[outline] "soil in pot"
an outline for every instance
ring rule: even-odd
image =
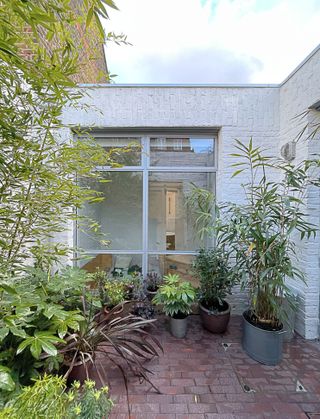
[[[231,307],[225,300],[222,305],[218,306],[214,309],[214,307],[210,307],[206,306],[204,302],[199,303],[199,310],[202,323],[205,328],[212,333],[220,334],[225,332],[227,328],[230,319],[230,315]]]
[[[170,330],[172,335],[177,338],[183,338],[186,336],[187,330],[187,316],[183,314],[178,314],[173,317],[170,317]]]
[[[276,365],[281,361],[282,357],[283,331],[283,326],[274,327],[268,323],[262,323],[249,311],[243,312],[243,331],[242,346],[246,353],[253,359],[265,365]]]
[[[243,316],[246,320],[247,321],[254,326],[267,331],[281,331],[283,328],[283,326],[280,322],[278,326],[271,325],[273,324],[267,321],[259,321],[259,319],[249,310],[248,310],[243,313]]]

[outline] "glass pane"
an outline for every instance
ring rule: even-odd
[[[98,254],[96,255],[88,255],[81,258],[78,262],[78,266],[87,271],[92,273],[99,269],[104,271],[112,276],[122,276],[131,275],[142,272],[142,255],[128,254],[115,255],[111,254]]]
[[[150,165],[155,166],[167,166],[172,167],[191,166],[214,167],[214,138],[186,137],[167,138],[165,137],[150,138]]]
[[[186,205],[187,198],[191,191],[193,183],[199,187],[207,189],[214,192],[215,178],[215,173],[178,173],[150,172],[149,177],[149,250],[155,251],[159,250],[163,251],[168,250],[172,251],[177,250],[192,251],[198,249],[201,245],[195,234],[194,227],[195,216],[191,208]]]
[[[184,280],[190,281],[194,286],[199,286],[199,281],[193,274],[192,267],[192,263],[195,256],[191,255],[177,254],[172,254],[170,255],[149,255],[148,271],[151,272],[153,271],[156,272],[162,276],[170,273],[173,274],[177,274]]]
[[[98,222],[101,226],[101,231],[104,236],[93,235],[85,226],[78,232],[78,246],[86,250],[96,250],[105,248],[117,250],[142,250],[142,172],[102,172],[103,180],[109,181],[106,183],[102,183],[95,180],[86,181],[88,186],[95,190],[102,192],[105,199],[101,203],[87,204],[82,213],[83,214]],[[108,245],[105,243],[101,243],[101,239],[111,241]]]
[[[112,151],[112,156],[114,161],[119,164],[126,166],[141,166],[141,141],[139,138],[131,137],[96,137],[95,140],[108,152]],[[132,148],[126,150],[128,151],[121,152],[121,150],[128,146]]]

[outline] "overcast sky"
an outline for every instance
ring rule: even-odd
[[[280,83],[320,42],[320,0],[116,0],[119,11],[110,11],[110,20],[106,22],[106,30],[126,34],[132,46],[118,46],[108,43],[106,53],[109,70],[118,76],[113,80],[117,83]]]

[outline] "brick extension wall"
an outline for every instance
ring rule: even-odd
[[[219,128],[217,190],[218,199],[240,202],[243,198],[241,185],[246,179],[240,175],[232,180],[231,175],[234,169],[229,166],[236,161],[230,155],[233,150],[234,138],[247,142],[252,135],[255,145],[261,145],[268,148],[270,154],[279,155],[281,145],[293,139],[307,122],[311,131],[312,120],[316,118],[320,123],[319,112],[314,111],[302,121],[293,118],[320,100],[320,45],[281,85],[249,86],[134,86],[100,85],[87,87],[90,92],[90,97],[86,97],[86,103],[95,107],[91,112],[83,112],[73,109],[66,109],[64,119],[66,123],[105,128],[138,127],[173,127],[177,128],[204,127]],[[306,275],[306,284],[291,282],[291,286],[296,290],[300,298],[300,303],[296,327],[299,333],[309,339],[319,338],[319,296],[320,270],[319,266],[320,240],[319,236],[315,241],[302,242],[298,240],[300,255],[300,264]],[[319,225],[320,213],[320,197],[319,190],[311,189],[305,199],[311,222]],[[297,160],[311,156],[313,152],[320,150],[320,141],[307,142],[301,139],[297,146]],[[241,312],[246,302],[246,296],[237,292],[231,297],[235,313]],[[72,229],[60,238],[72,241]]]

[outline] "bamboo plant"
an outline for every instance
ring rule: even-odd
[[[250,304],[249,316],[251,321],[263,327],[274,329],[279,329],[286,315],[282,302],[285,297],[292,306],[293,302],[292,294],[287,282],[288,278],[304,281],[304,274],[298,265],[297,254],[297,232],[301,239],[309,238],[316,235],[317,227],[309,222],[304,198],[310,186],[319,186],[319,180],[314,174],[314,170],[319,166],[317,161],[304,161],[297,165],[269,157],[265,153],[260,147],[254,147],[252,138],[247,145],[236,140],[237,153],[231,155],[238,160],[233,166],[237,168],[232,177],[244,174],[248,181],[242,185],[246,202],[240,205],[231,204],[227,207],[225,215],[227,220],[219,231],[221,242],[229,247],[235,258],[235,266],[242,278],[242,287],[249,290]],[[280,180],[276,182],[270,178],[271,171],[275,172]]]

